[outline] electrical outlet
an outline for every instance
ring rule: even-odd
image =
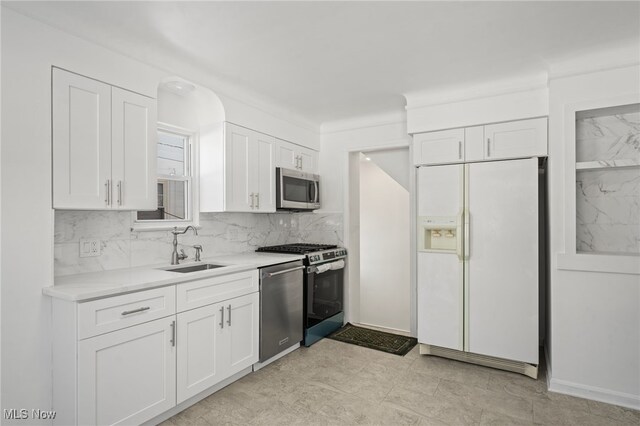
[[[82,239],[79,241],[80,249],[80,257],[93,257],[101,255],[101,241],[98,239]]]

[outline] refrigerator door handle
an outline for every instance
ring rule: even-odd
[[[469,211],[465,208],[464,217],[464,260],[469,260],[470,254],[470,216]]]

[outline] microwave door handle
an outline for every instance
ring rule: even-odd
[[[314,183],[315,193],[314,203],[318,203],[319,201],[319,185],[317,180],[316,180],[312,183]]]

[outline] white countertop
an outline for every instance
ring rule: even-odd
[[[54,286],[43,288],[43,294],[60,299],[79,302],[83,301],[169,285],[205,278],[230,274],[281,263],[303,259],[303,255],[249,252],[245,253],[204,258],[201,263],[212,263],[226,266],[214,269],[185,273],[167,271],[167,269],[198,264],[194,262],[186,262],[179,265],[172,265],[164,264],[86,273],[56,277]]]

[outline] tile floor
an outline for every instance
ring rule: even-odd
[[[533,425],[640,425],[640,412],[559,394],[547,393],[543,373],[537,381],[520,375],[434,357],[420,356],[416,346],[405,358],[332,340],[324,339],[310,348],[301,348],[260,370],[248,375],[164,422],[162,426],[187,425],[343,425],[361,424],[392,425],[410,424],[433,425]]]

